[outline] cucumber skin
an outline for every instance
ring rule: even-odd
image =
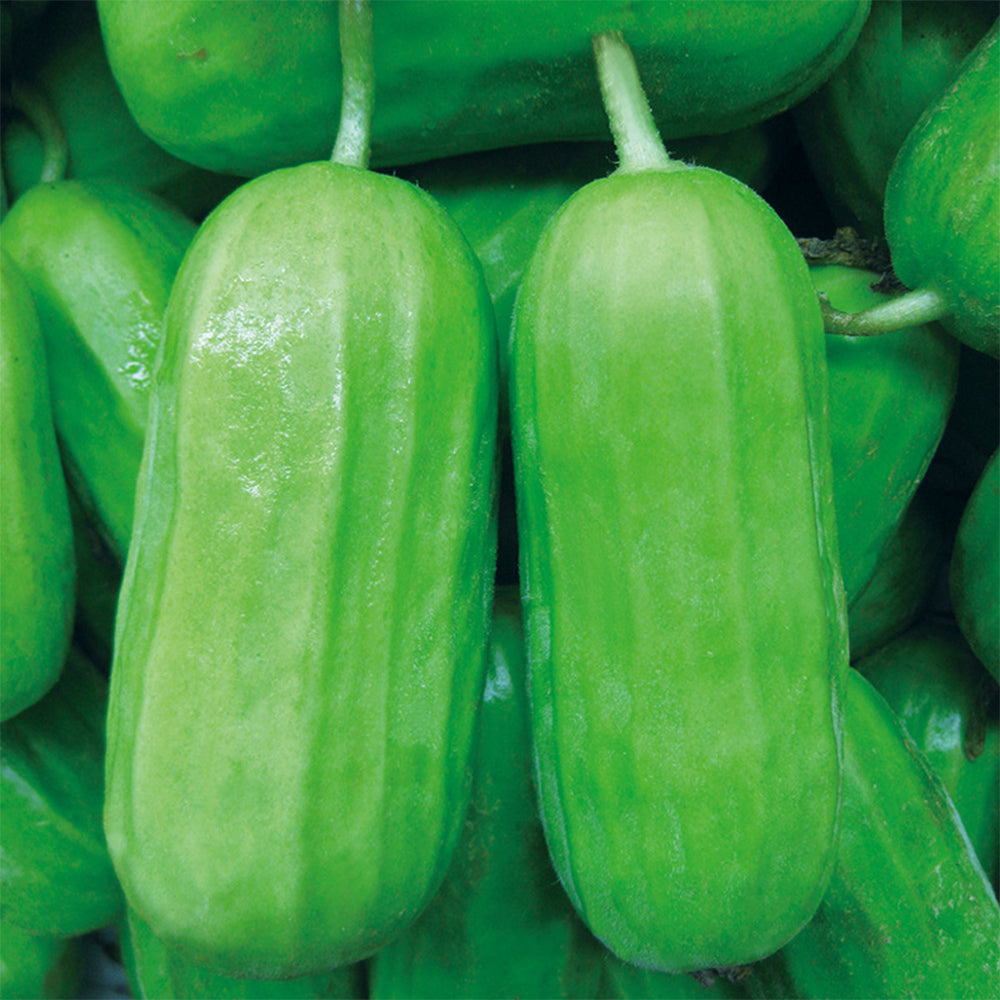
[[[184,961],[157,938],[133,911],[129,910],[117,924],[127,980],[137,1000],[200,1000],[210,997],[214,1000],[346,1000],[368,996],[364,986],[363,965],[341,966],[315,976],[276,980],[269,980],[226,977]]]
[[[1000,353],[1000,243],[996,240],[1000,224],[1000,117],[997,113],[997,88],[1000,77],[1000,44],[996,22],[963,63],[959,76],[934,104],[927,108],[907,137],[894,162],[886,188],[884,212],[885,229],[895,273],[908,288],[934,288],[950,306],[950,314],[941,321],[953,335],[967,345],[997,358]]]
[[[959,626],[976,655],[996,680],[1000,680],[1000,451],[995,451],[987,463],[965,507],[956,534],[949,574],[949,589],[952,603]]]
[[[1000,757],[994,685],[952,620],[928,618],[854,664],[855,668],[870,681],[896,713],[914,744],[925,756],[953,802],[989,881],[996,886],[1000,872],[1000,840],[998,808],[1000,801]]]
[[[948,558],[946,531],[943,517],[928,493],[918,489],[894,532],[883,548],[874,572],[866,585],[848,607],[851,663],[873,652],[905,631],[915,622],[930,602]]]
[[[181,957],[231,975],[271,978],[305,975],[369,955],[417,914],[443,878],[468,801],[467,763],[482,676],[493,584],[497,348],[488,295],[475,257],[445,214],[425,194],[397,179],[319,162],[270,174],[240,188],[209,217],[186,255],[170,298],[137,496],[136,521],[118,612],[110,710],[106,824],[112,855],[131,906]]]
[[[511,399],[521,567],[539,793],[549,847],[564,887],[590,928],[618,956],[639,965],[675,972],[740,964],[773,952],[807,922],[818,904],[833,864],[839,781],[839,679],[847,664],[845,596],[837,565],[822,323],[805,264],[785,225],[748,189],[716,171],[692,167],[679,172],[612,176],[574,194],[545,231],[519,293],[514,322]],[[737,830],[705,802],[724,802],[741,821]]]
[[[771,118],[815,90],[847,55],[869,11],[869,0],[786,0],[780,3],[728,2],[724,8],[696,0],[636,4],[620,0],[597,2],[463,3],[461,17],[447,0],[407,2],[374,3],[373,20],[376,87],[372,163],[390,166],[492,148],[558,140],[607,139],[608,127],[592,67],[591,36],[600,30],[621,29],[634,50],[663,135],[672,138],[727,131]],[[98,9],[111,68],[134,118],[149,136],[176,156],[208,169],[249,175],[325,156],[332,147],[340,103],[340,70],[336,6],[328,3],[206,3],[201,0],[130,3],[100,1]]]
[[[811,96],[791,111],[810,165],[839,224],[853,224],[869,235],[882,235],[883,205],[886,184],[896,154],[926,106],[954,79],[964,59],[997,17],[990,4],[957,4],[949,0],[875,0],[855,45],[830,78]]]
[[[926,473],[947,425],[958,382],[959,344],[937,324],[930,323],[875,337],[828,336],[826,345],[830,388],[831,442],[840,562],[849,606],[871,579],[882,553]],[[817,291],[826,293],[833,308],[855,313],[888,301],[888,297],[870,288],[880,276],[863,269],[833,265],[810,267],[810,275]]]
[[[814,920],[776,955],[754,967],[749,982],[752,996],[773,999],[783,997],[848,1000],[860,997],[893,997],[922,1000],[944,997],[977,998],[1000,994],[1000,908],[954,807],[923,754],[916,748],[891,708],[866,679],[852,668],[845,683],[843,812],[837,865],[829,890]]]
[[[107,707],[107,683],[92,664],[73,647],[57,684],[43,699],[4,724],[0,745],[0,790],[3,802],[3,839],[0,845],[0,891],[3,897],[3,920],[30,933],[63,937],[78,936],[111,923],[122,909],[123,900],[107,849],[101,819],[104,796],[105,715]]]
[[[0,383],[2,474],[0,485],[0,555],[2,564],[2,598],[0,610],[0,721],[6,721],[36,702],[57,682],[69,647],[74,608],[75,560],[67,490],[53,424],[48,365],[36,309],[27,281],[7,249],[0,251],[2,330],[0,337]]]
[[[195,231],[194,223],[157,197],[115,181],[60,181],[34,187],[19,198],[3,222],[3,243],[20,266],[36,302],[48,360],[54,417],[69,481],[94,526],[119,562],[123,564],[131,533],[136,483],[145,435],[152,369],[161,336],[163,315],[176,272]]]

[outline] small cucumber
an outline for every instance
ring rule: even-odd
[[[853,601],[874,573],[881,552],[898,525],[942,438],[953,402],[958,378],[959,346],[937,323],[910,327],[877,337],[830,336],[825,339],[829,370],[834,490],[840,560],[848,602]],[[872,289],[880,275],[860,268],[834,265],[809,267],[813,283],[835,309],[856,313],[892,299]]]
[[[187,960],[233,977],[276,978],[308,975],[371,955],[415,918],[437,890],[451,859],[468,806],[468,766],[486,657],[493,588],[497,345],[489,295],[476,257],[444,210],[412,184],[363,169],[372,73],[364,5],[344,4],[352,92],[368,99],[346,103],[342,127],[334,160],[274,171],[240,187],[208,217],[184,258],[168,304],[136,503],[136,519],[118,611],[109,713],[105,828],[128,902],[157,936]]]
[[[122,909],[122,895],[109,858],[102,825],[105,716],[107,705],[107,683],[95,668],[74,649],[57,684],[42,700],[4,724],[0,742],[3,825],[0,840],[0,885],[3,919],[32,933],[66,937],[85,933],[110,923]]]
[[[995,683],[986,673],[952,620],[930,618],[853,664],[869,680],[895,711],[916,746],[923,752],[951,798],[988,877],[996,885],[1000,860],[1000,843],[998,807],[1000,800],[1000,755]]]
[[[117,559],[123,563],[131,535],[136,481],[145,437],[152,366],[161,336],[163,314],[174,277],[195,230],[193,223],[156,197],[113,181],[64,181],[33,187],[13,205],[1,228],[4,246],[21,267],[35,300],[47,351],[56,427],[72,488]]]
[[[906,630],[929,604],[947,560],[946,529],[937,506],[926,493],[918,490],[896,529],[883,548],[873,575],[848,607],[851,661],[871,653]]]
[[[123,959],[129,984],[137,1000],[287,1000],[348,1000],[367,996],[363,967],[359,965],[341,966],[315,976],[276,980],[226,977],[185,961],[156,937],[134,911],[128,910],[118,924]]]
[[[996,22],[966,59],[956,80],[921,116],[898,153],[887,184],[885,200],[885,229],[896,274],[907,287],[938,297],[942,307],[942,323],[961,341],[996,358],[1000,352],[1000,199],[1000,116],[997,112],[997,94],[1000,83],[1000,30]]]
[[[942,997],[979,998],[1000,995],[1000,907],[952,803],[924,755],[916,748],[891,708],[865,678],[851,668],[845,688],[843,813],[836,871],[817,915],[781,952],[754,968],[748,982],[752,995],[766,998],[793,997],[820,1000],[855,1000],[860,997],[929,1000]]]
[[[577,910],[599,938],[624,961],[676,973],[750,962],[778,949],[812,917],[833,868],[840,778],[838,686],[847,662],[847,626],[832,497],[825,347],[817,299],[797,243],[774,212],[749,188],[721,173],[668,160],[644,105],[634,65],[619,35],[597,38],[598,63],[623,166],[573,195],[545,228],[517,297],[511,360],[511,418],[535,753],[542,816],[555,867]]]
[[[5,248],[0,251],[0,450],[4,456],[0,469],[0,574],[0,721],[5,721],[39,700],[59,678],[69,645],[74,607],[74,550],[67,491],[54,429],[49,384],[49,369],[35,305],[26,279]]]
[[[635,40],[636,55],[648,79],[662,133],[672,138],[728,131],[775,116],[818,87],[849,52],[869,11],[869,0],[730,0],[725,5],[694,0],[638,4],[623,0],[577,3],[541,0],[524,3],[464,2],[459,9],[449,0],[395,0],[375,3],[375,51],[379,77],[371,159],[378,166],[412,163],[466,152],[539,142],[608,138],[599,92],[590,69],[590,36],[597,31],[618,28]],[[175,155],[208,169],[251,175],[325,156],[331,146],[340,96],[335,5],[325,2],[282,2],[254,0],[99,0],[98,9],[110,64],[132,114],[145,133]]]

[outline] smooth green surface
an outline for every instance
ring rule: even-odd
[[[33,703],[48,691],[59,676],[69,643],[74,604],[74,554],[67,493],[54,430],[45,350],[36,310],[26,279],[6,249],[0,252],[0,453],[0,566],[0,719],[7,720]]]
[[[997,17],[995,3],[957,3],[952,0],[873,0],[868,18],[850,53],[818,91],[795,107],[793,115],[811,167],[831,205],[838,223],[859,225],[869,236],[882,233],[884,189],[896,154],[926,106],[955,78],[961,63]]]
[[[948,555],[944,519],[927,495],[918,490],[881,552],[873,574],[848,608],[851,657],[853,661],[872,652],[907,629],[927,605],[938,583]]]
[[[365,957],[415,917],[443,879],[468,803],[467,767],[485,661],[493,578],[497,348],[489,297],[473,252],[431,198],[402,181],[327,162],[272,173],[241,187],[208,218],[184,260],[171,295],[138,496],[136,526],[119,604],[109,724],[106,830],[130,904],[165,942],[229,975],[299,976]]]
[[[874,337],[826,336],[826,349],[829,369],[831,441],[840,561],[849,604],[871,579],[881,554],[925,474],[944,431],[954,399],[958,377],[959,345],[935,323]],[[810,267],[810,275],[817,291],[826,293],[833,307],[852,314],[890,300],[870,287],[880,276],[874,272],[837,265]]]
[[[4,724],[0,739],[0,792],[2,796],[3,825],[0,836],[0,903],[4,920],[33,933],[63,936],[78,935],[104,926],[114,920],[123,902],[109,858],[102,827],[105,710],[107,705],[107,684],[91,664],[73,648],[57,685],[39,702]]]
[[[196,168],[166,152],[142,132],[128,110],[108,64],[94,4],[72,0],[51,5],[29,35],[30,57],[20,59],[14,77],[25,81],[42,95],[64,134],[68,153],[66,176],[75,179],[110,179],[159,193],[192,214],[203,214],[233,186],[231,180]],[[12,202],[39,182],[45,153],[42,140],[26,119],[15,114],[5,115],[2,148],[4,179]]]
[[[885,200],[885,229],[896,274],[911,289],[931,288],[947,301],[952,314],[943,322],[954,335],[968,345],[996,357],[1000,354],[1000,171],[1000,45],[996,23],[963,63],[960,75],[932,106],[927,108],[900,149],[887,184]]]
[[[346,1000],[367,996],[361,965],[342,966],[310,977],[278,980],[251,979],[226,977],[186,962],[158,939],[135,913],[130,909],[118,925],[124,963],[129,984],[137,1000],[270,1000]]]
[[[1000,801],[1000,720],[997,716],[996,688],[952,621],[929,619],[854,664],[894,709],[914,743],[926,756],[952,800],[989,879],[995,886],[1000,866],[1000,836],[998,832]]]
[[[370,964],[371,996],[374,1000],[429,998],[580,998],[601,996],[603,949],[577,917],[554,872],[544,840],[533,779],[522,625],[516,588],[497,592],[476,751],[470,808],[456,854],[442,887],[416,923],[374,956]]]
[[[56,428],[73,488],[117,558],[123,563],[131,535],[136,481],[145,436],[152,367],[161,336],[163,315],[173,279],[195,230],[194,224],[154,196],[111,181],[65,181],[33,188],[13,205],[0,230],[4,247],[18,263],[34,296],[46,347]]]
[[[621,28],[634,49],[663,135],[673,137],[729,131],[773,116],[813,91],[846,56],[868,14],[868,0],[810,0],[642,3],[606,0],[597,3],[464,1],[459,8],[445,0],[373,3],[376,77],[373,164],[410,163],[463,152],[560,139],[605,139],[609,132],[592,63],[591,35],[610,28]],[[99,0],[98,7],[111,66],[134,117],[147,134],[176,155],[205,167],[248,175],[329,155],[341,103],[336,4],[320,3]]]
[[[4,920],[0,920],[0,996],[12,1000],[62,1000],[76,996],[80,978],[80,960],[79,943],[75,940],[30,934]]]
[[[749,962],[777,949],[811,917],[832,869],[839,780],[837,687],[846,662],[846,615],[837,563],[822,321],[807,269],[794,240],[775,214],[749,189],[717,171],[692,169],[608,177],[577,192],[549,224],[526,276],[516,305],[511,367],[511,415],[534,734],[543,821],[559,877],[592,930],[621,958],[664,970],[681,971]]]
[[[887,703],[863,677],[852,669],[845,684],[843,809],[837,863],[832,883],[814,920],[776,956],[756,969],[749,983],[754,996],[813,998],[820,1000],[899,997],[927,1000],[944,997],[983,998],[1000,994],[1000,908],[952,804],[924,755],[918,750]]]
[[[971,647],[995,679],[1000,679],[1000,452],[994,452],[966,505],[955,540],[950,571],[950,593],[957,620]]]

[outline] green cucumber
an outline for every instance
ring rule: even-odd
[[[1000,679],[1000,451],[996,451],[988,462],[964,509],[955,538],[949,577],[951,600],[959,625],[973,650],[995,679]]]
[[[839,788],[839,681],[847,662],[847,627],[833,510],[824,336],[816,296],[797,243],[773,211],[753,192],[725,174],[669,161],[642,106],[641,87],[621,39],[601,35],[599,61],[622,167],[578,191],[554,217],[540,240],[516,301],[511,364],[511,417],[533,722],[541,811],[555,867],[573,902],[595,934],[622,960],[675,972],[745,963],[775,951],[811,919],[833,867]]]
[[[137,1000],[303,1000],[345,1000],[367,996],[364,981],[364,968],[359,965],[341,966],[310,977],[275,980],[226,977],[186,962],[159,940],[133,911],[129,910],[119,924],[119,935],[128,982]]]
[[[834,489],[840,562],[849,604],[870,580],[885,545],[897,527],[913,495],[925,475],[945,428],[956,392],[960,345],[936,323],[904,329],[878,337],[827,337],[826,349],[829,369]],[[835,309],[855,313],[891,300],[871,287],[880,277],[874,272],[841,265],[809,267],[813,284]]]
[[[995,237],[1000,225],[1000,123],[996,96],[1000,72],[999,26],[996,22],[962,64],[957,79],[920,117],[897,154],[887,183],[884,210],[885,231],[896,276],[911,290],[891,302],[854,314],[825,309],[825,325],[831,333],[874,335],[937,319],[962,343],[996,358],[1000,353],[1000,244]]]
[[[951,0],[874,0],[868,17],[850,53],[821,88],[791,111],[812,169],[840,224],[854,224],[873,236],[882,232],[885,188],[895,156],[926,106],[936,99],[957,74],[960,64],[989,28],[997,13],[993,3],[956,3]]]
[[[0,918],[0,996],[12,1000],[68,1000],[78,996],[82,964],[79,940],[72,938],[68,939],[44,935],[31,934]]]
[[[74,606],[74,552],[67,491],[54,430],[49,385],[49,372],[36,308],[24,276],[5,248],[0,253],[0,447],[3,457],[0,487],[0,559],[2,578],[0,605],[0,721],[5,721],[40,699],[58,679],[69,645]]]
[[[996,885],[1000,863],[1000,840],[998,806],[1000,799],[1000,723],[996,710],[996,686],[973,653],[952,620],[928,619],[853,664],[892,706],[914,743],[926,756],[952,800],[989,880]]]
[[[371,1000],[395,998],[498,997],[543,998],[600,996],[604,949],[596,942],[574,912],[554,873],[543,836],[533,778],[521,614],[515,588],[497,590],[494,609],[490,659],[485,681],[470,808],[452,866],[438,894],[416,923],[370,960]]]
[[[46,345],[56,426],[70,482],[95,526],[119,561],[123,563],[131,534],[136,482],[146,429],[151,370],[161,335],[162,319],[172,281],[196,227],[177,210],[146,193],[112,181],[63,181],[32,188],[13,205],[1,228],[4,246],[21,267],[35,300]]]
[[[964,61],[960,75],[935,103],[924,112],[897,155],[887,185],[885,201],[885,227],[896,274],[907,287],[938,295],[945,311],[941,321],[961,342],[996,357],[1000,351],[1000,201],[1000,116],[997,112],[997,89],[1000,84],[1000,45],[996,23]]]
[[[894,532],[883,547],[873,574],[848,607],[850,646],[852,661],[871,653],[906,630],[929,604],[947,559],[947,545],[943,518],[927,492],[918,490]]]
[[[167,153],[141,131],[127,108],[109,67],[94,3],[64,2],[53,5],[37,26],[31,60],[23,60],[15,74],[15,91],[26,86],[46,105],[44,114],[57,124],[66,159],[64,176],[77,180],[110,179],[159,194],[190,214],[201,217],[235,185],[232,179],[211,174]],[[4,127],[2,140],[3,174],[12,203],[42,179],[51,151],[47,147],[50,140],[35,116],[11,115]]]
[[[815,90],[849,52],[868,13],[869,0],[732,0],[724,5],[691,0],[635,4],[622,0],[580,3],[539,0],[527,3],[464,2],[459,16],[450,0],[376,2],[375,55],[379,76],[372,154],[375,165],[396,165],[491,148],[557,140],[607,139],[607,127],[590,67],[590,35],[614,27],[629,32],[654,97],[656,117],[664,134],[670,138],[728,131],[770,118]],[[332,3],[182,0],[99,0],[98,7],[110,64],[130,110],[141,128],[168,151],[201,167],[249,175],[327,155],[340,100],[335,9]]]
[[[0,742],[3,825],[0,834],[0,906],[4,920],[32,933],[69,937],[108,925],[122,909],[122,896],[108,853],[102,826],[105,717],[108,685],[91,663],[73,649],[58,683],[42,700],[4,724]]]
[[[111,852],[131,907],[182,958],[232,976],[277,978],[305,975],[365,958],[414,920],[443,880],[468,806],[468,765],[486,656],[493,583],[497,346],[489,296],[476,258],[454,224],[428,195],[402,180],[363,170],[371,88],[363,9],[345,5],[351,84],[334,159],[276,171],[239,187],[204,222],[182,263],[168,304],[136,504],[136,522],[118,609],[109,719],[105,823]]]
[[[754,968],[748,982],[752,995],[766,998],[793,997],[820,1000],[855,1000],[860,997],[923,1000],[945,997],[975,999],[1000,995],[1000,908],[954,807],[923,753],[916,748],[891,708],[866,679],[851,668],[845,687],[843,809],[836,871],[816,917],[782,951]]]

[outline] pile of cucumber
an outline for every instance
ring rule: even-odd
[[[1000,4],[975,0],[3,0],[0,266],[0,998],[760,998],[978,1000],[1000,994]]]

